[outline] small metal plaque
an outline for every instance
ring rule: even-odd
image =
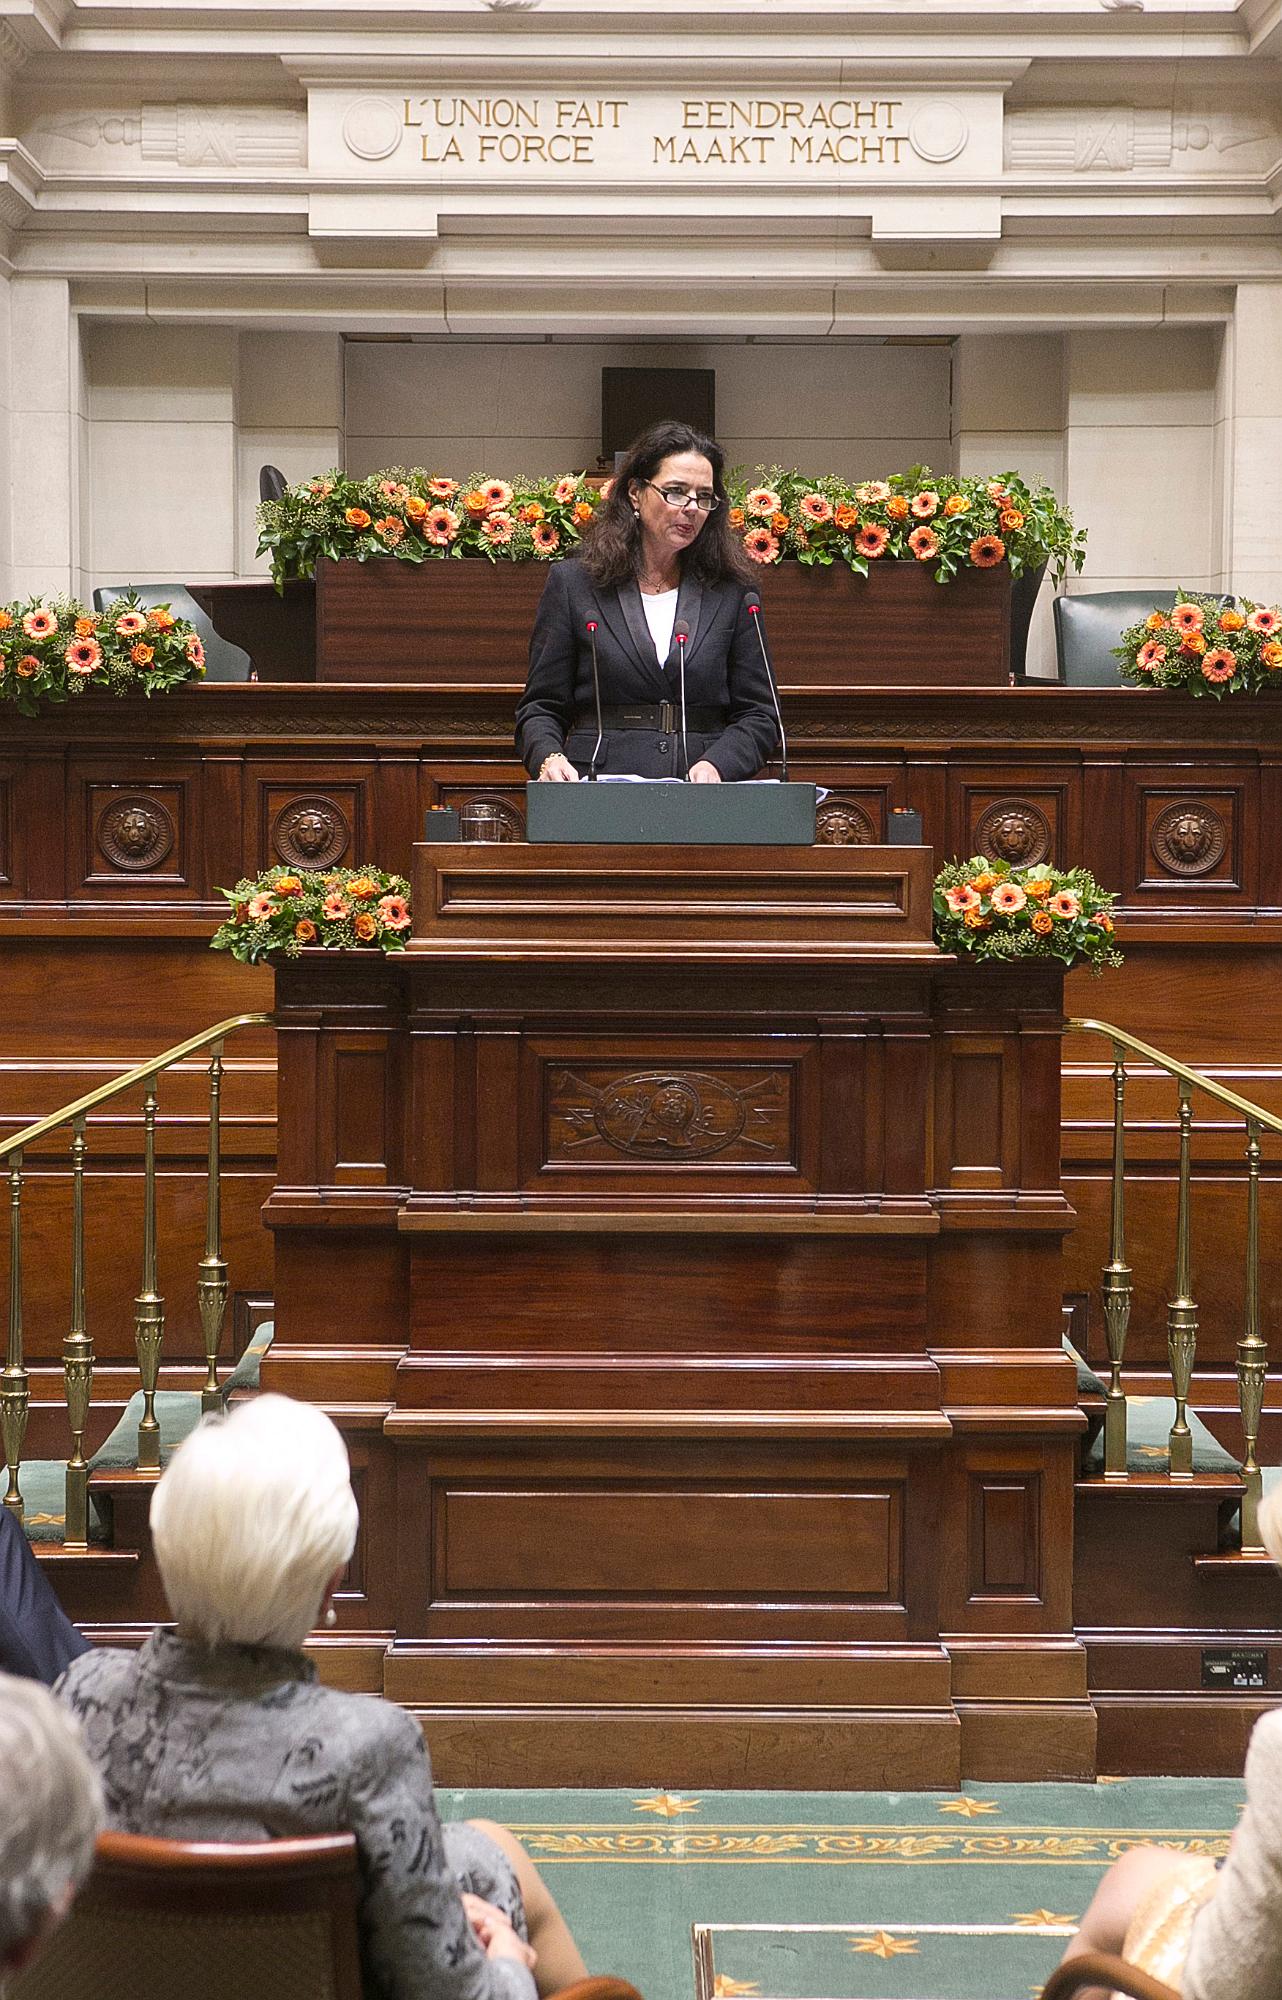
[[[1268,1686],[1268,1655],[1265,1649],[1203,1649],[1201,1656],[1201,1678],[1203,1688],[1231,1691],[1262,1690]]]

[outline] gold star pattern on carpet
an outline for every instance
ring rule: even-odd
[[[943,1814],[952,1814],[969,1819],[982,1815],[999,1813],[999,1808],[996,1803],[979,1801],[964,1795],[956,1799],[946,1800],[939,1803],[938,1810]]]
[[[45,1525],[61,1526],[65,1525],[65,1514],[36,1513],[26,1517],[27,1525],[31,1527]]]
[[[918,1950],[917,1940],[913,1938],[897,1938],[882,1929],[869,1936],[850,1940],[852,1951],[857,1954],[871,1954],[885,1961],[900,1955],[916,1954]]]
[[[1080,1920],[1075,1916],[1054,1913],[1044,1908],[1029,1912],[1013,1914],[1010,1921],[1021,1928],[1035,1929],[1047,1926],[1061,1926],[1071,1924],[1077,1924]]]
[[[1159,1460],[1166,1460],[1169,1455],[1167,1447],[1153,1446],[1140,1446],[1136,1448],[1138,1455],[1148,1458]]]
[[[671,1820],[682,1815],[697,1812],[701,1804],[701,1799],[686,1799],[679,1795],[662,1792],[652,1797],[634,1800],[634,1809],[639,1812],[647,1812]]]
[[[714,2000],[741,2000],[741,1996],[754,1996],[759,1994],[760,1988],[757,1982],[735,1980],[726,1974],[719,1974],[714,1977],[713,1990]]]

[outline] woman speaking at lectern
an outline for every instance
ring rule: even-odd
[[[661,422],[633,444],[587,534],[580,555],[551,566],[531,635],[529,679],[517,710],[516,741],[527,770],[540,780],[569,781],[599,773],[710,782],[751,778],[779,743],[771,685],[756,621],[747,607],[756,603],[752,569],[730,532],[722,450],[715,442],[683,423]]]

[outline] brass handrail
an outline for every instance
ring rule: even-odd
[[[218,1402],[217,1357],[227,1298],[227,1268],[221,1254],[220,1119],[223,1044],[228,1035],[244,1027],[272,1025],[272,1015],[251,1012],[231,1017],[157,1055],[0,1142],[0,1156],[7,1164],[10,1195],[10,1259],[8,1329],[5,1366],[0,1373],[0,1435],[9,1474],[2,1504],[23,1518],[20,1467],[29,1411],[29,1375],[24,1362],[21,1209],[24,1153],[36,1142],[66,1125],[71,1125],[72,1247],[70,1328],[63,1342],[64,1380],[72,1448],[66,1467],[65,1545],[69,1551],[88,1547],[88,1466],[83,1449],[92,1386],[94,1347],[85,1325],[84,1188],[87,1117],[92,1110],[140,1086],[144,1087],[144,1232],[141,1285],[134,1309],[135,1343],[145,1404],[139,1430],[139,1466],[157,1471],[160,1461],[160,1432],[154,1409],[164,1330],[164,1302],[157,1285],[156,1170],[157,1081],[160,1075],[205,1049],[211,1049],[205,1250],[196,1285],[205,1356],[202,1408],[213,1408]]]
[[[1243,1553],[1263,1553],[1257,1520],[1263,1485],[1257,1452],[1267,1366],[1267,1345],[1260,1333],[1259,1252],[1260,1133],[1265,1130],[1282,1135],[1282,1118],[1110,1023],[1087,1017],[1068,1020],[1067,1031],[1101,1035],[1112,1044],[1114,1110],[1110,1257],[1101,1274],[1101,1287],[1111,1371],[1105,1410],[1105,1478],[1122,1480],[1127,1476],[1126,1405],[1120,1381],[1133,1287],[1125,1250],[1124,1215],[1126,1053],[1131,1052],[1170,1076],[1178,1085],[1179,1162],[1174,1283],[1167,1310],[1168,1351],[1175,1398],[1175,1418],[1168,1441],[1168,1466],[1172,1478],[1190,1478],[1193,1470],[1192,1435],[1187,1416],[1198,1330],[1197,1305],[1191,1290],[1191,1180],[1192,1094],[1196,1089],[1235,1112],[1246,1124],[1247,1230],[1243,1333],[1237,1344],[1236,1369],[1244,1442],[1242,1469],[1241,1546]]]

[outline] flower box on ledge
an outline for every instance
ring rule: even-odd
[[[885,559],[873,562],[865,580],[840,563],[811,569],[792,561],[761,569],[760,588],[766,626],[783,690],[852,686],[1004,686],[1009,674],[1011,582],[1008,566],[961,571],[946,587],[935,583],[932,564]],[[410,564],[390,559],[323,561],[317,565],[317,677],[320,681],[519,689],[525,682],[528,636],[548,568],[543,562],[490,562],[475,558]]]

